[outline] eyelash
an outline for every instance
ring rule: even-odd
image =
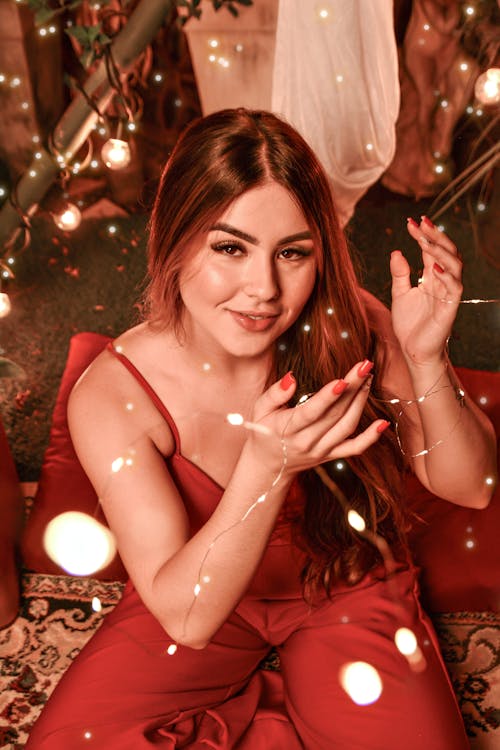
[[[231,241],[220,242],[210,246],[216,252],[221,252],[231,249],[235,249],[243,253],[245,252],[245,247],[237,242],[231,240]],[[280,252],[280,254],[286,252],[293,252],[296,257],[307,257],[311,255],[312,251],[304,248],[296,247],[292,247],[288,248],[283,248]]]

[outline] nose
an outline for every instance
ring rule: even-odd
[[[244,282],[244,292],[251,298],[264,301],[272,300],[278,298],[280,294],[280,288],[277,270],[275,266],[274,258],[253,257],[248,260]]]

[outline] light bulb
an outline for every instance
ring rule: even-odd
[[[74,204],[67,202],[59,213],[52,214],[56,226],[61,229],[67,231],[73,231],[80,225],[82,216],[78,207]]]
[[[75,511],[68,511],[57,516],[50,521],[45,530],[43,543],[46,551],[50,558],[72,575],[90,575],[106,566],[113,558],[116,552],[116,547],[113,536],[109,530],[95,519],[87,514]]]
[[[11,309],[11,304],[10,299],[7,293],[0,293],[0,318],[5,317],[10,313]]]
[[[477,78],[474,91],[477,99],[482,104],[495,104],[500,102],[500,68],[490,68]]]
[[[102,159],[107,167],[112,170],[119,170],[128,166],[131,160],[131,155],[130,148],[127,142],[120,139],[110,138],[103,146],[101,152]]]

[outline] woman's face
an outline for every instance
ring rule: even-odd
[[[238,357],[254,357],[267,353],[274,342],[299,316],[313,289],[316,276],[316,254],[310,230],[302,212],[286,189],[273,181],[246,192],[236,199],[192,248],[180,277],[180,291],[184,306],[183,321],[189,343],[213,355],[218,353]]]

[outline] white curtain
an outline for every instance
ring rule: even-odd
[[[392,160],[395,149],[395,125],[399,109],[398,60],[394,29],[392,0],[279,0],[272,92],[272,110],[282,115],[302,134],[321,160],[329,176],[342,223],[347,223],[359,199],[386,169]]]

